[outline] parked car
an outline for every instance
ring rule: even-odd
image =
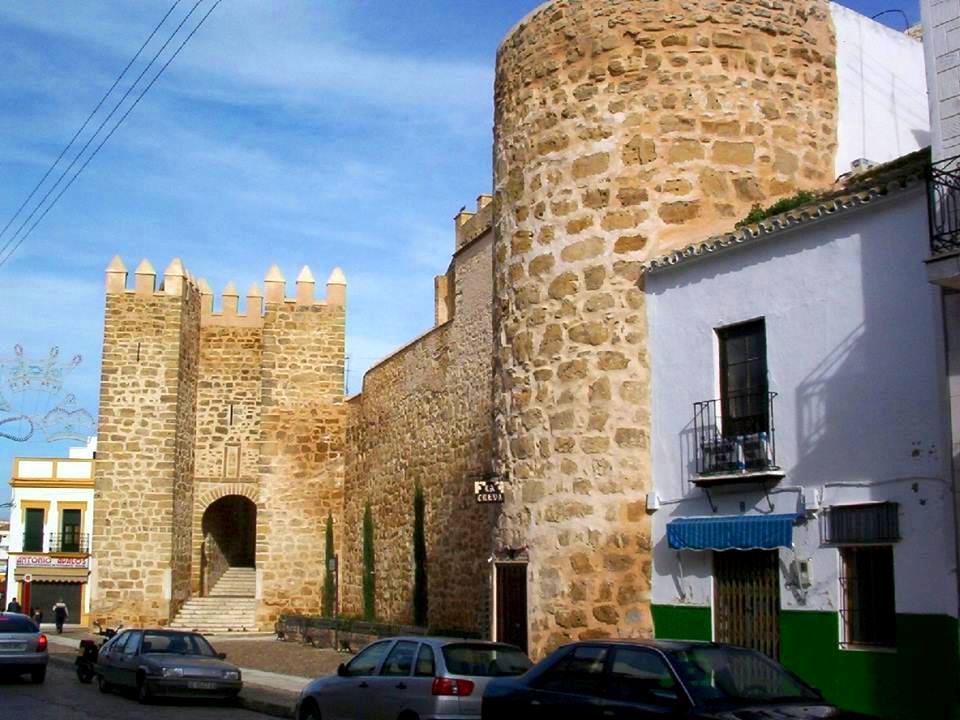
[[[769,720],[871,720],[866,716],[844,711],[828,703],[821,694],[774,661],[757,652],[728,645],[698,642],[617,640],[577,642],[561,647],[522,677],[498,679],[488,685],[482,703],[483,720],[514,718],[525,720],[640,720],[646,718],[700,720],[732,720],[736,718],[763,718]]]
[[[98,685],[102,692],[125,688],[136,690],[138,699],[145,704],[157,696],[234,699],[242,688],[241,669],[226,662],[224,654],[216,652],[203,636],[195,633],[170,630],[126,630],[105,644],[99,651],[96,667]]]
[[[0,612],[0,671],[17,675],[29,673],[33,683],[44,683],[48,661],[48,639],[40,630],[38,626],[29,616],[17,613]]]
[[[424,637],[401,637],[377,641],[367,646],[348,663],[340,665],[336,675],[313,680],[300,694],[295,716],[298,720],[378,720],[382,718],[479,718],[484,689],[493,678],[520,675],[534,665],[519,648],[500,643]]]

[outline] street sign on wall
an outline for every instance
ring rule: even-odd
[[[477,503],[485,504],[494,503],[503,503],[504,499],[503,490],[503,482],[498,480],[484,480],[474,482],[475,495]]]

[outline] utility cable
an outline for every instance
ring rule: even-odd
[[[27,197],[6,224],[0,232],[0,239],[24,209],[79,137],[113,91],[159,30],[182,0],[175,1],[113,83],[84,121],[83,123],[31,191]],[[2,250],[6,250],[6,244]]]
[[[217,0],[213,4],[172,55],[164,64],[153,78],[91,154],[40,216],[4,257],[0,258],[0,269],[6,263],[24,241],[44,218],[98,153],[105,144],[135,108],[167,68],[179,54],[212,13],[223,0]],[[193,9],[203,1],[198,0]]]
[[[192,15],[204,0],[197,1],[160,48],[151,59],[110,112],[103,120],[78,153],[60,175],[55,183],[49,188],[40,202],[36,205],[28,216],[0,250],[1,256],[4,252],[30,222],[43,205],[73,168],[102,130],[130,95],[135,88]],[[26,237],[38,223],[34,223],[26,235],[21,236],[13,247],[0,263],[0,268],[22,243]],[[46,214],[63,194],[62,190],[48,207],[42,212],[41,219]],[[85,167],[92,155],[90,155],[82,167]],[[152,81],[147,89],[153,85]],[[136,101],[131,108],[136,106]],[[72,178],[67,187],[72,183]],[[103,142],[97,149],[102,146]],[[192,36],[192,32],[188,37]]]
[[[904,21],[905,26],[905,30],[907,30],[911,27],[910,22],[907,15],[902,9],[898,8],[894,8],[890,9],[884,10],[872,15],[870,19],[876,19],[884,15],[892,13],[899,13],[902,17]]]

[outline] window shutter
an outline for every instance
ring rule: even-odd
[[[833,506],[828,508],[821,521],[822,542],[833,545],[853,545],[897,542],[900,538],[899,527],[898,504],[893,502]]]

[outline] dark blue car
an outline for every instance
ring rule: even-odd
[[[486,689],[482,705],[482,720],[522,719],[529,720],[627,720],[683,718],[687,720],[872,720],[866,716],[844,711],[828,703],[820,693],[763,654],[737,647],[706,642],[617,640],[576,642],[560,648],[521,677],[496,679]]]

